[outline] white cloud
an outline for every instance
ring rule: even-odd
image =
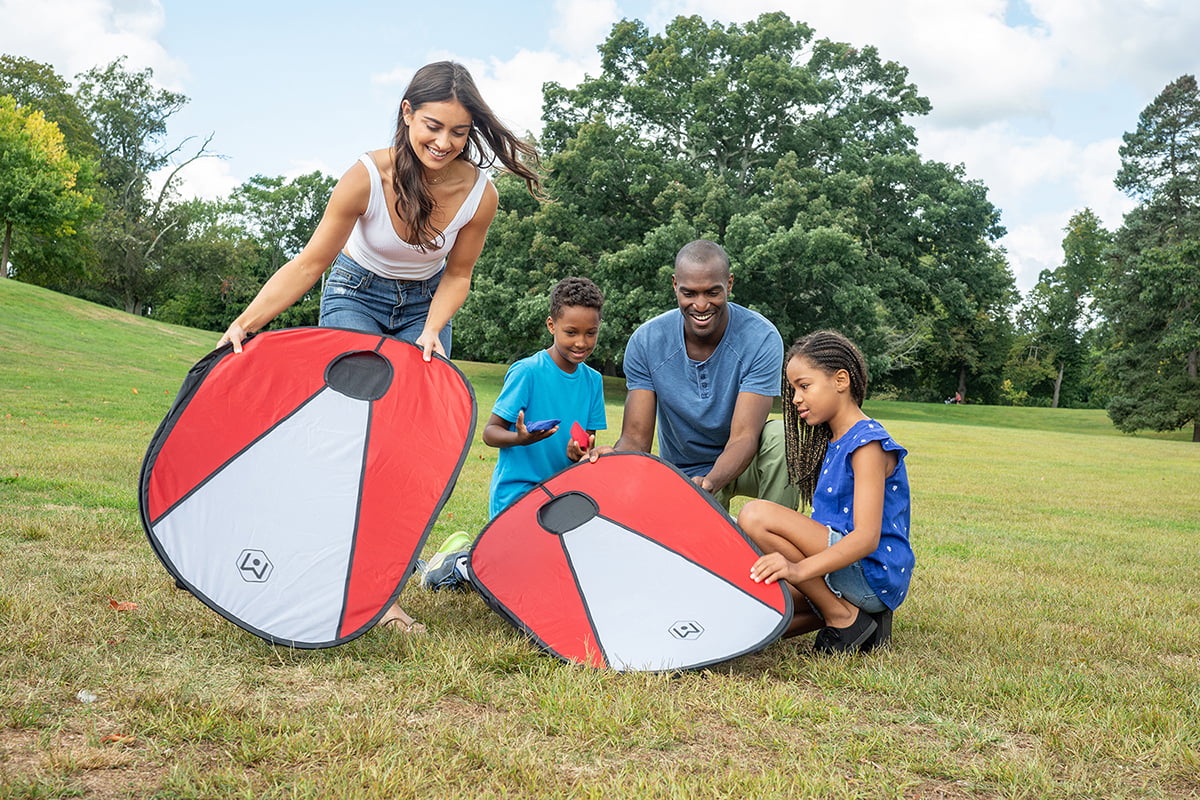
[[[599,56],[594,46],[606,36],[610,23],[595,41],[589,53],[565,54],[557,51],[521,49],[508,60],[471,58],[452,52],[431,53],[430,60],[444,59],[458,61],[469,70],[481,94],[496,115],[518,135],[528,133],[539,134],[542,128],[542,88],[544,83],[554,81],[569,87],[577,85],[588,73],[595,74],[599,71]],[[403,66],[371,76],[371,82],[378,86],[397,86],[400,92],[419,66]],[[589,6],[585,0],[571,0],[560,4],[558,9],[563,15],[573,13],[576,5]],[[605,14],[593,14],[584,25],[591,29]],[[555,22],[556,30],[571,26],[566,20]]]
[[[542,85],[550,80],[569,87],[577,85],[588,71],[588,62],[545,51],[538,52],[522,50],[508,61],[494,59],[484,62],[465,58],[463,62],[471,71],[482,94],[497,115],[519,135],[529,132],[537,133],[541,131]],[[598,66],[598,55],[593,60]]]
[[[198,198],[212,200],[228,196],[241,182],[231,174],[228,160],[214,157],[207,157],[196,160],[185,166],[178,174],[174,182],[175,190],[183,200]],[[170,166],[151,174],[151,191],[155,197],[175,167]]]
[[[833,3],[819,3],[806,0],[690,0],[657,4],[656,14],[668,19],[676,14],[694,14],[741,24],[769,11],[780,11],[813,27],[816,38],[877,47],[883,60],[896,62],[909,69],[909,78],[933,104],[938,119],[950,125],[977,124],[1016,113],[1037,114],[1046,112],[1041,92],[1054,79],[1055,59],[1045,46],[1045,33],[1037,28],[1012,28],[1005,23],[1006,0],[845,0]]]
[[[1059,80],[1063,85],[1093,87],[1098,83],[1119,80],[1131,82],[1142,93],[1156,94],[1165,84],[1163,74],[1173,77],[1196,70],[1196,43],[1200,36],[1200,5],[1189,0],[1041,0],[1027,0],[1032,13],[1042,20],[1050,33],[1049,47],[1057,54],[1061,69]]]
[[[555,49],[578,61],[586,61],[595,56],[597,46],[607,38],[613,24],[622,18],[615,0],[555,0],[554,7],[556,19],[549,32],[550,41],[555,45]]]
[[[1061,265],[1063,258],[1061,243],[1063,236],[1061,232],[1070,216],[1061,218],[1056,214],[1046,214],[1012,227],[999,243],[1007,251],[1009,264],[1019,288],[1025,291],[1035,285],[1042,270],[1052,270]]]
[[[122,56],[127,56],[127,67],[134,70],[153,68],[156,84],[174,91],[181,91],[187,68],[167,52],[158,39],[165,25],[165,14],[158,0],[0,0],[0,52],[23,57],[51,65],[63,78],[73,82],[76,75],[94,67],[102,67]]]
[[[1006,248],[1019,289],[1030,289],[1042,269],[1058,267],[1062,259],[1061,243],[1064,229],[1071,216],[1087,207],[1097,214],[1108,229],[1116,229],[1135,204],[1112,185],[1119,166],[1119,138],[1085,143],[1049,136],[1020,136],[1008,123],[995,123],[976,129],[922,129],[919,146],[924,156],[949,163],[966,165],[969,178],[980,179],[988,188],[989,200],[1001,210],[1002,221],[1009,233],[999,242]]]

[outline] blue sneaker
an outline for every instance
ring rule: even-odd
[[[465,531],[458,531],[448,536],[428,562],[418,560],[417,568],[421,576],[421,585],[435,591],[444,588],[465,589],[469,582],[466,573],[466,557],[474,539]]]
[[[445,589],[465,590],[469,584],[466,571],[466,567],[469,551],[463,550],[455,552],[435,554],[427,564],[421,578],[421,585],[428,589],[435,591]]]

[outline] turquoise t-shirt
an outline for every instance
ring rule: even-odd
[[[491,412],[510,422],[509,430],[514,430],[518,413],[523,410],[525,424],[547,419],[560,419],[559,429],[553,436],[531,445],[500,448],[490,487],[489,513],[492,518],[533,487],[571,464],[566,454],[572,424],[577,421],[586,430],[602,430],[607,428],[601,375],[587,364],[579,364],[574,373],[567,373],[557,366],[550,354],[544,350],[510,365],[505,377],[503,387]]]
[[[885,492],[879,545],[874,552],[862,559],[863,572],[867,582],[876,595],[888,608],[895,609],[907,596],[915,559],[909,538],[910,518],[910,492],[905,463],[906,449],[894,441],[881,424],[872,419],[858,421],[839,439],[829,443],[812,502],[812,519],[848,536],[854,529],[854,477],[850,459],[855,450],[870,442],[878,440],[885,451],[897,453],[897,466],[885,481]]]

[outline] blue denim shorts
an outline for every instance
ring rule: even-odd
[[[886,607],[867,583],[860,560],[825,576],[826,585],[837,596],[844,599],[867,613],[876,614],[881,613]],[[843,533],[830,529],[828,541],[831,546],[844,537]]]
[[[433,296],[440,282],[443,270],[425,280],[401,280],[382,277],[361,266],[344,253],[339,253],[326,280],[321,303],[319,324],[324,327],[334,327],[383,334],[411,342],[416,340],[424,328]],[[438,334],[447,358],[451,353],[452,323],[448,323]]]

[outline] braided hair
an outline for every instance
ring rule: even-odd
[[[802,425],[794,401],[794,389],[787,378],[787,365],[794,358],[803,357],[814,366],[831,375],[845,369],[849,376],[851,396],[860,408],[865,400],[868,378],[865,360],[853,342],[836,331],[822,330],[801,337],[785,353],[782,392],[785,434],[785,451],[789,483],[798,487],[803,504],[811,505],[820,470],[832,433],[827,422],[814,426]]]

